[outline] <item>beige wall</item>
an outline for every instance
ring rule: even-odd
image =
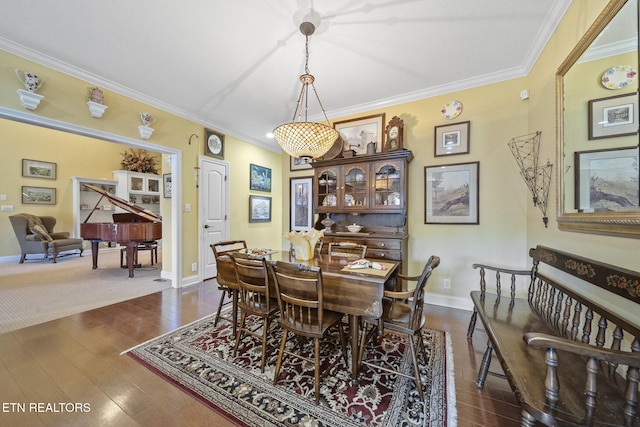
[[[535,207],[507,145],[511,138],[538,131],[542,131],[540,162],[551,161],[557,169],[556,142],[555,71],[606,4],[606,0],[585,0],[572,3],[563,21],[528,76],[521,78],[358,114],[354,117],[385,112],[387,121],[397,114],[405,122],[405,145],[415,156],[409,168],[409,271],[416,274],[430,254],[438,254],[443,260],[428,287],[433,302],[470,307],[468,292],[477,286],[477,273],[470,267],[473,262],[490,262],[518,267],[528,267],[528,247],[543,244],[637,270],[638,240],[608,237],[559,231],[555,220],[557,188],[554,174],[548,207],[549,227],[545,228],[540,211]],[[289,172],[289,158],[263,150],[228,136],[224,159],[231,164],[231,236],[248,239],[249,245],[274,247],[278,242],[287,247],[281,236],[289,226],[289,176],[311,176],[311,171]],[[43,89],[46,105],[35,113],[136,138],[137,112],[147,110],[158,116],[153,142],[187,151],[188,136],[192,133],[202,134],[202,126],[141,105],[134,101],[106,93],[109,109],[102,120],[90,119],[83,98],[87,85],[46,69],[49,87]],[[480,161],[480,225],[443,225],[424,224],[424,166],[460,163]],[[248,224],[248,194],[265,194],[248,192],[249,162],[273,168],[273,219],[272,223]],[[466,120],[471,122],[470,154],[436,158],[433,154],[434,126]],[[13,68],[25,68],[40,71],[42,67],[0,52],[0,61],[7,65],[0,69],[0,104],[19,110],[23,109],[14,93],[17,88]],[[183,260],[185,266],[197,261],[197,215],[185,216],[183,227],[185,249]],[[197,205],[193,174],[194,159],[190,150],[183,158],[183,202]],[[444,120],[439,113],[442,105],[451,100],[458,100],[465,106],[462,115],[454,121]],[[451,278],[452,290],[444,290],[441,285],[444,278]],[[522,89],[530,90],[530,99],[522,101],[519,95]],[[71,86],[76,91],[76,99],[68,100]],[[53,107],[61,101],[66,108]],[[4,221],[0,217],[0,231]]]

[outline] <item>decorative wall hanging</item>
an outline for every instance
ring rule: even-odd
[[[607,212],[633,208],[640,205],[638,175],[638,147],[624,147],[620,148],[584,151],[574,153],[575,175],[575,208],[580,212]]]
[[[434,157],[461,154],[468,154],[470,151],[470,121],[446,125],[436,126],[434,134]]]
[[[463,107],[461,102],[453,100],[445,104],[444,104],[441,110],[441,114],[443,118],[450,120],[457,118],[462,112]]]
[[[250,190],[253,190],[267,192],[271,192],[271,169],[253,164],[250,164]]]
[[[140,137],[143,139],[149,139],[152,134],[154,129],[149,126],[155,122],[155,117],[148,113],[142,112],[144,113],[140,113],[140,117],[142,122],[142,126],[138,126]]]
[[[18,89],[17,91],[24,108],[31,110],[35,110],[44,97],[43,95],[39,95],[35,93],[42,87],[44,81],[32,72],[15,69],[16,75],[26,89]]]
[[[638,104],[638,93],[637,92],[598,99],[590,100],[588,104],[589,118],[589,140],[637,134],[638,130],[639,117]]]
[[[431,166],[425,167],[425,224],[479,224],[479,162]]]
[[[626,88],[633,82],[637,75],[637,71],[630,65],[618,65],[607,70],[601,78],[601,82],[604,87],[611,90],[614,90]]]
[[[271,197],[259,196],[250,196],[249,203],[249,222],[271,222]]]
[[[209,156],[221,159],[224,159],[224,135],[205,128],[205,154]]]
[[[334,122],[333,126],[339,133],[343,141],[343,151],[353,150],[356,155],[365,155],[367,151],[367,145],[371,142],[376,142],[376,152],[382,152],[382,147],[383,133],[385,118],[385,113],[368,116],[360,118]]]
[[[172,175],[173,174],[169,173],[167,174],[163,174],[163,180],[164,198],[171,198],[172,196]]]
[[[55,205],[56,203],[56,189],[54,188],[40,187],[22,186],[22,204],[32,204]]]
[[[22,159],[22,177],[30,177],[44,179],[48,179],[55,180],[57,176],[57,164],[49,162],[26,159]]]
[[[551,177],[552,165],[548,160],[546,166],[538,166],[539,146],[542,132],[538,131],[535,133],[529,134],[517,137],[511,139],[508,145],[520,169],[520,173],[531,193],[533,198],[533,204],[539,208],[543,215],[543,222],[546,228],[548,225],[547,208]]]
[[[312,177],[305,177],[303,178],[290,178],[290,212],[291,230],[304,231],[311,229],[313,226],[313,194]]]
[[[89,99],[87,103],[91,116],[95,118],[101,118],[104,113],[109,106],[103,105],[104,99],[104,94],[102,90],[97,87],[89,88]]]

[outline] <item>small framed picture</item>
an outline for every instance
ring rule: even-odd
[[[431,166],[425,167],[425,224],[479,224],[479,162]]]
[[[376,142],[376,153],[382,152],[382,146],[385,117],[385,113],[354,119],[336,122],[333,123],[334,128],[338,131],[343,140],[343,150],[347,151],[351,150],[355,151],[356,155],[363,155],[367,153],[367,145],[371,142]]]
[[[54,188],[40,187],[22,186],[22,204],[29,204],[54,205],[57,203],[56,198],[56,189]]]
[[[271,197],[259,196],[250,196],[249,201],[249,222],[271,222]]]
[[[469,121],[446,125],[436,126],[435,129],[434,154],[435,157],[461,154],[468,154],[470,151],[470,121]]]
[[[588,102],[589,122],[589,131],[588,136],[589,140],[638,134],[638,119],[639,115],[638,108],[638,93],[626,94],[591,100]]]
[[[291,156],[290,157],[290,171],[299,170],[312,169],[311,163],[311,159],[309,158],[298,158]]]
[[[205,129],[205,154],[209,156],[221,159],[224,159],[224,135],[220,133],[207,129]]]
[[[271,192],[271,180],[272,172],[270,168],[268,168],[253,164],[250,164],[250,190],[253,190],[267,192]]]
[[[312,177],[305,177],[303,178],[290,178],[290,211],[291,230],[298,231],[306,231],[313,228],[313,194]]]
[[[575,176],[575,208],[580,212],[609,212],[631,210],[637,210],[640,205],[639,195],[640,189],[638,168],[639,156],[638,147],[624,147],[620,148],[596,150],[578,152],[574,152]]]
[[[171,173],[167,173],[169,174],[163,174],[163,180],[164,198],[171,198],[172,196],[172,177]]]
[[[44,161],[33,160],[27,159],[22,159],[22,177],[29,177],[55,180],[57,176],[57,165],[58,164]]]

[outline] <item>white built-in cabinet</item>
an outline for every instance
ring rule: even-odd
[[[117,190],[116,195],[153,213],[160,216],[161,188],[162,179],[160,175],[150,174],[121,170],[113,171],[114,180],[117,182]]]
[[[96,192],[87,188],[82,184],[90,184],[99,187],[111,194],[117,195],[118,187],[118,182],[113,180],[79,177],[71,177],[73,185],[73,237],[80,238],[80,225],[86,221],[89,223],[108,223],[113,222],[112,215],[115,211],[115,206],[112,205],[109,199]],[[90,248],[90,242],[85,242],[85,248]]]

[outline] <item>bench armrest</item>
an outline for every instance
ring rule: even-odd
[[[526,276],[531,276],[531,270],[526,270],[506,268],[502,267],[477,263],[472,264],[472,268],[476,269],[480,268],[481,269],[489,270],[502,273]]]
[[[547,334],[530,332],[523,335],[523,339],[530,347],[538,349],[552,349],[565,351],[596,359],[618,365],[626,365],[640,369],[640,353],[634,353],[606,348],[583,343]]]

